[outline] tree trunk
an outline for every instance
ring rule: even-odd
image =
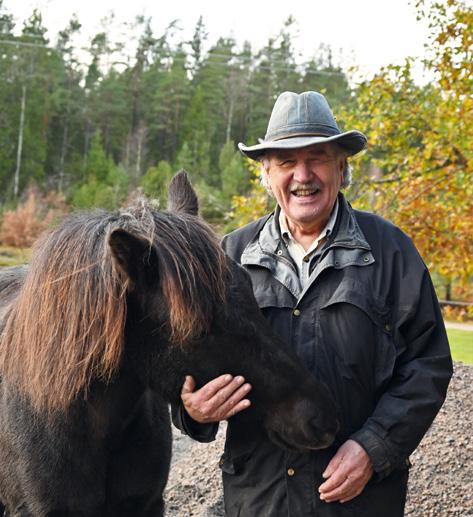
[[[26,85],[22,85],[22,94],[21,105],[20,120],[18,140],[17,155],[16,168],[14,176],[14,186],[13,193],[14,197],[17,197],[19,193],[19,182],[21,166],[22,149],[23,145],[24,123],[25,116],[26,98]]]
[[[67,149],[68,134],[69,114],[69,108],[66,112],[66,116],[64,121],[63,136],[61,149],[60,164],[59,176],[58,187],[59,192],[62,192],[64,179],[64,174],[65,160]]]
[[[226,132],[226,140],[227,144],[230,140],[231,136],[231,130],[233,119],[234,103],[234,99],[233,94],[230,99],[230,103],[228,116]]]

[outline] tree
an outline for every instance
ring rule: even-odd
[[[248,169],[250,176],[251,190],[245,195],[235,195],[232,199],[232,208],[226,215],[227,222],[225,228],[226,233],[231,231],[269,213],[274,208],[274,199],[268,193],[266,189],[261,183],[260,177],[261,171],[258,162],[245,158],[245,164]]]
[[[74,207],[79,208],[101,207],[102,208],[113,209],[118,207],[125,199],[128,192],[129,178],[125,169],[121,166],[116,166],[111,158],[106,156],[102,146],[100,133],[97,131],[94,135],[87,158],[87,164],[84,174],[84,179],[72,189],[72,203]]]
[[[162,160],[154,167],[150,167],[141,179],[140,184],[143,189],[143,191],[148,198],[158,200],[161,207],[164,206],[167,196],[167,190],[168,184],[172,176],[172,168],[168,161]]]
[[[300,91],[314,90],[322,93],[327,96],[330,103],[336,106],[350,102],[351,92],[347,76],[340,65],[335,63],[332,48],[325,44],[320,44],[313,57],[309,62],[305,64],[302,80],[300,86]]]
[[[229,141],[221,148],[219,159],[219,166],[221,173],[222,192],[225,197],[230,200],[233,196],[244,194],[248,189],[250,185],[249,180],[249,172],[243,162],[243,158],[240,153],[235,151],[234,143]]]
[[[444,0],[426,6],[426,2],[418,2],[418,8],[425,7],[431,28],[428,48],[432,54],[426,62],[427,70],[435,75],[437,81],[422,88],[413,82],[410,61],[403,66],[386,68],[370,81],[363,82],[356,90],[356,100],[354,108],[343,115],[345,126],[362,128],[369,136],[370,152],[356,162],[367,172],[368,161],[378,169],[377,177],[363,176],[358,182],[358,205],[372,209],[392,220],[410,234],[428,265],[433,271],[442,275],[450,282],[457,282],[465,291],[473,273],[473,204],[473,186],[471,179],[473,172],[473,98],[465,93],[473,91],[473,78],[472,59],[473,9],[460,0]]]
[[[198,72],[200,68],[203,57],[203,46],[208,36],[202,16],[200,16],[197,22],[194,32],[192,40],[188,42],[191,48],[191,52],[192,62],[190,70],[193,77],[195,77]]]
[[[74,140],[77,144],[78,131],[82,121],[81,113],[85,98],[83,90],[80,86],[82,75],[79,59],[75,54],[74,39],[79,33],[81,26],[76,15],[73,15],[64,29],[59,32],[56,47],[57,53],[60,57],[56,62],[57,87],[52,94],[52,112],[49,126],[48,145],[45,167],[49,174],[57,176],[58,191],[62,191],[75,176],[73,167],[68,167]]]
[[[6,46],[0,65],[2,88],[0,88],[0,99],[4,108],[0,117],[0,126],[7,128],[1,142],[7,145],[0,152],[3,156],[0,178],[7,198],[13,196],[17,198],[26,184],[31,180],[43,181],[45,177],[45,162],[47,150],[47,141],[52,101],[57,77],[55,73],[59,56],[53,52],[47,52],[46,28],[42,25],[42,18],[40,12],[35,10],[25,22],[20,36],[12,35],[12,18],[5,14],[1,14],[2,35],[3,42],[11,44]]]
[[[188,141],[197,167],[196,172],[211,186],[220,188],[220,176],[218,168],[218,155],[228,133],[227,127],[230,119],[231,101],[229,104],[226,88],[229,84],[228,79],[231,74],[231,66],[235,41],[231,38],[220,38],[210,50],[193,79],[194,90],[190,104],[185,116],[181,140]]]
[[[184,118],[191,95],[191,87],[187,72],[187,56],[182,46],[178,46],[168,58],[169,63],[166,67],[162,66],[160,80],[155,84],[149,106],[148,115],[149,134],[148,139],[151,159],[156,160],[160,157],[165,157],[169,162],[175,159],[179,145],[179,138],[184,122]]]

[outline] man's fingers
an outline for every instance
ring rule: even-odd
[[[336,485],[332,487],[326,487],[321,493],[321,499],[327,502],[331,502],[337,500],[341,500],[342,498],[346,498],[350,496],[355,490],[353,486],[353,480],[349,477],[345,477],[345,479],[338,479]]]
[[[223,406],[229,406],[221,409],[229,409],[230,407],[238,402],[250,391],[251,387],[248,383],[244,384],[245,380],[242,376],[237,376],[230,381],[227,385],[222,388],[209,400],[209,404],[216,408]]]
[[[215,394],[232,382],[233,376],[229,374],[224,374],[210,381],[202,387],[199,391],[202,398],[204,400],[210,401]]]
[[[181,396],[184,395],[191,393],[195,390],[195,386],[196,386],[194,378],[189,375],[185,377],[185,381],[182,387],[181,392]]]
[[[232,417],[241,411],[248,408],[251,404],[250,400],[246,399],[243,399],[235,405],[234,406],[234,407],[229,410],[224,418],[225,419],[231,418]]]
[[[325,479],[329,478],[335,472],[342,462],[343,456],[340,452],[337,452],[334,457],[330,461],[322,475]]]
[[[201,423],[210,422],[215,422],[227,419],[250,405],[250,401],[244,398],[251,389],[250,384],[246,383],[242,376],[233,377],[232,375],[227,374],[217,377],[197,390],[195,380],[190,376],[186,376],[181,392],[181,397],[185,409],[190,416],[196,421]]]
[[[321,499],[327,502],[338,501],[347,501],[359,495],[371,477],[373,471],[370,458],[362,447],[356,442],[352,440],[347,440],[339,449],[330,462],[323,474],[326,481],[320,485],[319,490]]]
[[[235,391],[229,399],[225,403],[221,408],[226,417],[223,418],[227,419],[234,415],[240,411],[250,406],[250,401],[245,398],[251,389],[251,384],[246,383]]]
[[[362,491],[367,481],[359,480],[354,481],[350,478],[346,478],[348,479],[333,491],[321,494],[321,499],[328,503],[336,501],[340,501],[341,503],[346,502],[354,498],[359,495]]]
[[[339,487],[345,483],[348,478],[347,473],[341,470],[338,470],[333,473],[328,480],[321,484],[319,488],[319,492],[324,493],[328,493]]]

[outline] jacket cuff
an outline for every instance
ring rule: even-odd
[[[178,404],[180,406],[172,408],[172,420],[174,425],[185,434],[197,441],[204,443],[214,441],[218,430],[218,423],[213,423],[203,424],[193,420],[184,408],[182,404]]]
[[[367,453],[371,460],[375,475],[374,476],[375,481],[380,481],[389,475],[392,471],[394,467],[390,459],[389,450],[385,443],[376,433],[369,429],[361,429],[349,437],[358,443]]]

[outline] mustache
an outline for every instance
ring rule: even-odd
[[[289,191],[292,192],[302,189],[305,190],[321,190],[321,187],[317,182],[313,181],[309,183],[304,183],[302,184],[298,182],[291,182],[289,186]]]

